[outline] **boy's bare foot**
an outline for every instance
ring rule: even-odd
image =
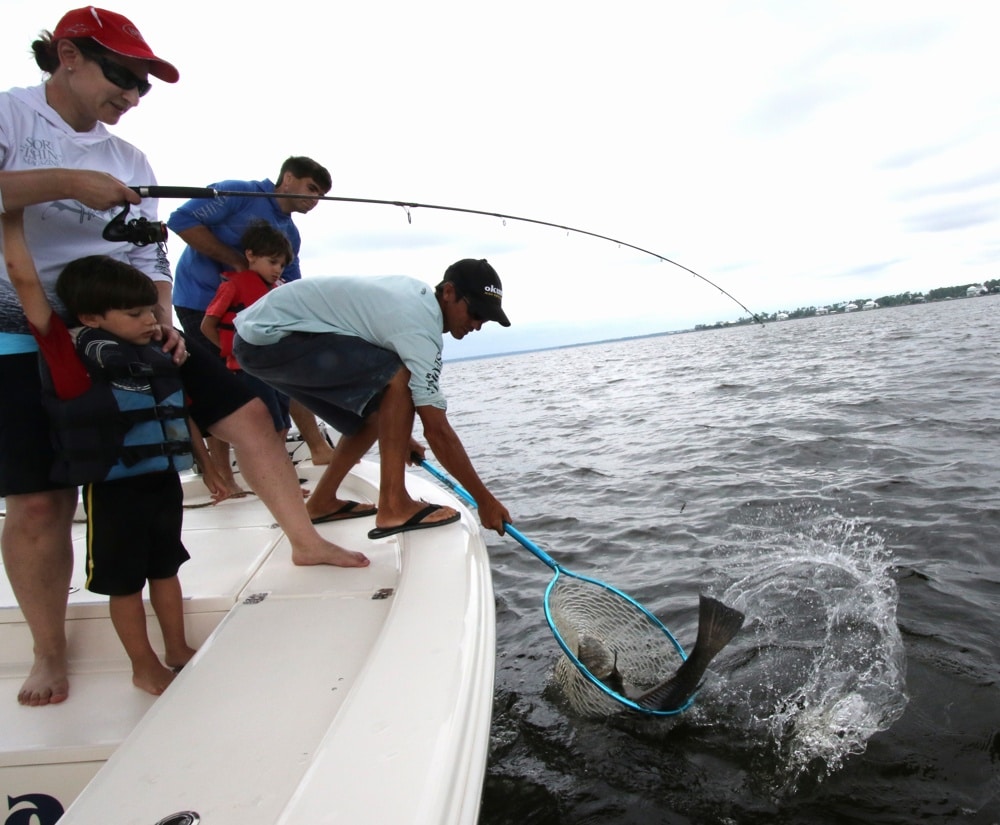
[[[57,657],[36,657],[33,666],[18,695],[18,703],[28,706],[42,706],[50,704],[59,704],[68,698],[69,688],[66,661],[63,656]]]
[[[322,565],[329,565],[349,568],[366,567],[370,564],[370,560],[362,553],[348,550],[330,542],[323,540],[310,547],[292,547],[292,563],[299,566]]]
[[[175,673],[158,662],[154,664],[139,666],[133,665],[133,685],[153,695],[161,695],[175,678]]]
[[[309,445],[311,461],[315,466],[326,465],[330,463],[333,457],[333,449],[325,440],[313,446]]]
[[[166,651],[165,656],[165,663],[167,667],[176,672],[183,668],[198,651],[185,645],[183,648],[175,651],[171,650]]]

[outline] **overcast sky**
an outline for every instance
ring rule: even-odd
[[[995,44],[995,5],[988,2],[674,2],[670,0],[600,4],[546,0],[317,3],[294,0],[272,3],[123,2],[106,5],[131,17],[155,51],[180,69],[179,84],[155,83],[153,91],[114,130],[147,152],[162,185],[204,185],[227,178],[273,178],[288,154],[308,154],[331,169],[336,195],[440,204],[522,216],[577,227],[643,247],[700,273],[758,313],[1000,278],[1000,53]],[[576,234],[491,218],[418,210],[409,217],[397,207],[323,203],[297,221],[303,235],[302,270],[308,275],[406,273],[436,283],[447,264],[461,257],[488,257],[502,277],[511,329],[493,328],[448,348],[452,356],[684,328],[747,315],[716,289],[678,268],[630,249]],[[31,85],[41,80],[29,52],[30,41],[76,4],[1,0],[0,52],[5,87]],[[173,237],[169,255],[175,262],[184,244]],[[161,201],[164,220],[177,203]]]

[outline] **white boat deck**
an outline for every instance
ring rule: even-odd
[[[64,704],[42,708],[20,708],[15,697],[32,658],[30,637],[3,576],[0,587],[0,793],[35,811],[33,825],[51,825],[42,807],[50,796],[62,807],[81,794],[59,822],[151,825],[179,811],[197,811],[205,824],[476,822],[488,743],[494,664],[494,608],[488,562],[476,519],[464,509],[461,523],[372,542],[366,536],[373,517],[320,525],[329,539],[370,556],[371,567],[355,570],[291,565],[289,544],[256,497],[185,511],[184,540],[192,559],[181,568],[189,641],[200,651],[159,700],[131,686],[131,671],[108,619],[106,601],[82,589],[82,564],[77,563],[67,625],[71,649],[71,696]],[[341,489],[341,496],[364,501],[377,500],[377,466],[364,461]],[[412,473],[407,479],[416,496],[457,506],[450,493]],[[299,465],[301,477],[316,479],[320,470]],[[82,551],[83,527],[79,525],[73,545]]]

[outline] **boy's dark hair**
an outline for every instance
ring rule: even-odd
[[[251,223],[241,237],[240,244],[240,250],[249,251],[258,256],[284,256],[287,266],[294,258],[294,254],[291,244],[285,234],[275,227],[265,221],[259,220]]]
[[[293,156],[286,159],[282,165],[277,178],[279,185],[286,172],[290,172],[295,178],[303,178],[310,177],[322,190],[325,195],[332,186],[332,180],[329,171],[317,162],[307,157],[301,156]]]
[[[106,256],[93,255],[71,261],[61,272],[56,283],[56,293],[71,314],[78,318],[82,314],[103,314],[113,309],[125,310],[158,304],[158,290],[150,278],[133,266]]]

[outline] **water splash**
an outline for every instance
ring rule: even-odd
[[[746,750],[746,762],[755,766],[754,782],[776,797],[794,793],[804,781],[818,782],[841,768],[850,755],[863,753],[871,736],[890,727],[906,707],[904,646],[896,621],[897,592],[891,556],[882,537],[866,525],[809,507],[777,506],[760,512],[764,523],[735,527],[738,536],[714,552],[727,576],[720,599],[747,614],[747,625],[711,667],[702,693],[692,709],[676,720],[728,730],[731,747]],[[562,656],[553,672],[553,685],[574,714],[584,717],[620,717],[631,714],[590,686]],[[670,736],[671,724],[656,724],[657,735]]]
[[[906,708],[904,647],[896,621],[897,589],[891,576],[892,564],[883,539],[868,527],[833,514],[809,517],[795,532],[789,532],[787,512],[774,520],[785,526],[758,525],[747,529],[738,546],[728,546],[723,553],[732,555],[734,578],[722,598],[748,614],[748,624],[716,669],[723,676],[715,699],[734,722],[745,726],[746,740],[763,749],[773,791],[790,794],[807,776],[819,781],[839,769],[851,754],[863,753],[871,736],[889,727]]]

